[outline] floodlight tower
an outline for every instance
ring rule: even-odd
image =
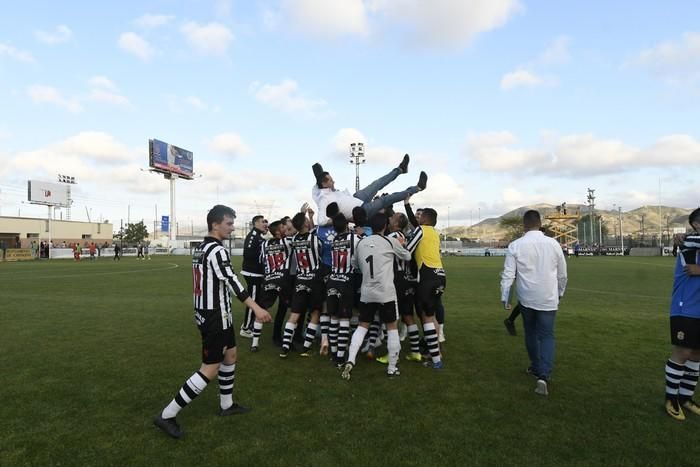
[[[594,233],[593,220],[595,212],[595,189],[587,188],[587,199],[589,207],[589,222],[591,235],[591,239],[594,240]]]
[[[355,165],[356,169],[356,174],[355,187],[356,191],[360,191],[360,185],[359,170],[360,164],[366,163],[364,148],[364,143],[361,142],[357,143],[350,143],[350,163]]]
[[[58,174],[58,182],[62,183],[67,184],[67,199],[66,216],[66,220],[71,221],[71,206],[73,201],[71,197],[71,185],[77,184],[74,176],[65,175],[61,174]]]

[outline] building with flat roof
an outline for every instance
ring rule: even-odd
[[[58,220],[42,218],[10,217],[0,216],[0,248],[28,248],[32,241],[46,241],[51,240],[55,245],[59,245],[63,242],[69,243],[80,242],[94,242],[99,245],[105,242],[112,244],[113,238],[113,224],[105,222],[89,222]]]

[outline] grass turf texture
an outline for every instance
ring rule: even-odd
[[[189,257],[153,257],[152,262],[125,258],[119,264],[107,259],[77,263],[67,260],[27,263],[0,263],[2,306],[0,310],[0,366],[3,375],[0,426],[0,465],[97,464],[144,465],[164,464],[351,465],[563,464],[596,465],[607,464],[694,465],[700,450],[696,444],[700,418],[690,414],[685,422],[672,421],[663,411],[663,365],[669,353],[668,309],[674,260],[667,258],[569,258],[569,286],[556,322],[557,352],[550,398],[534,395],[535,381],[523,371],[528,366],[519,317],[517,338],[508,336],[501,321],[507,316],[497,300],[502,258],[445,258],[448,277],[445,370],[436,371],[401,360],[402,377],[388,380],[383,366],[359,356],[351,381],[346,383],[324,357],[304,359],[293,353],[283,362],[271,342],[272,325],[265,326],[260,353],[249,353],[250,340],[238,337],[239,355],[234,398],[254,411],[242,416],[218,417],[218,388],[215,381],[177,417],[187,435],[180,441],[169,439],[152,425],[152,420],[199,365],[199,337],[192,319]],[[234,321],[239,326],[243,308],[237,302]]]

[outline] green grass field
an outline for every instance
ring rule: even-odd
[[[669,353],[668,309],[674,260],[667,258],[581,258],[569,260],[569,286],[556,323],[557,355],[549,399],[533,394],[534,380],[523,372],[528,365],[519,321],[519,337],[508,337],[501,320],[506,316],[499,303],[499,276],[503,258],[445,258],[448,277],[445,370],[438,372],[407,361],[401,364],[402,377],[388,380],[383,366],[360,357],[351,382],[345,382],[325,358],[302,359],[296,354],[282,362],[271,342],[271,325],[265,328],[261,353],[248,352],[249,340],[239,338],[239,360],[234,397],[254,411],[239,417],[218,418],[218,389],[215,383],[177,417],[187,434],[181,441],[169,439],[152,425],[152,417],[168,403],[185,379],[199,366],[199,337],[192,320],[189,257],[158,257],[145,262],[125,257],[121,263],[58,260],[32,263],[0,263],[0,366],[2,373],[0,432],[0,465],[157,465],[164,464],[219,465],[489,465],[697,465],[700,416],[676,423],[663,412],[663,365]],[[238,302],[234,320],[239,324],[243,309]]]

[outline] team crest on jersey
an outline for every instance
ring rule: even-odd
[[[680,340],[684,340],[684,338],[685,336],[683,331],[679,331],[677,334],[677,339]]]

